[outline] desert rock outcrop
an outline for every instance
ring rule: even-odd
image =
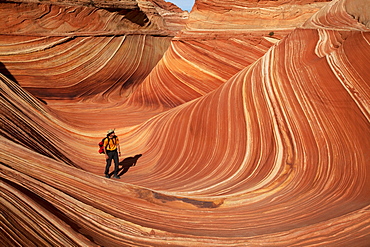
[[[198,0],[184,28],[178,31],[185,14],[157,1],[140,3],[153,7],[157,19],[143,28],[134,28],[112,36],[107,33],[109,15],[93,20],[107,24],[100,27],[70,28],[76,36],[51,29],[56,35],[46,35],[46,26],[15,22],[13,31],[0,36],[0,60],[3,64],[1,79],[1,123],[0,176],[2,244],[8,246],[234,246],[367,246],[370,240],[370,168],[369,164],[370,130],[370,41],[369,16],[367,0],[320,2],[312,1],[206,1]],[[120,181],[103,177],[104,159],[97,151],[97,145],[106,129],[115,128],[121,140],[123,174]],[[58,7],[62,15],[67,17],[69,8],[86,8],[79,6]],[[281,19],[283,28],[271,30],[275,21]],[[137,155],[142,153],[135,166],[128,165]],[[287,9],[299,11],[285,19]],[[166,22],[165,13],[171,13],[170,21]],[[97,7],[91,14],[105,10]],[[265,11],[270,11],[271,24]],[[258,20],[262,13],[266,21]],[[220,15],[225,11],[233,14]]]

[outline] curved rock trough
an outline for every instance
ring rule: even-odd
[[[370,5],[369,0],[301,1],[287,1],[197,0],[190,14],[163,0],[139,1],[17,1],[0,2],[0,52],[1,132],[0,167],[1,201],[0,242],[2,246],[312,246],[369,246],[370,240]],[[104,178],[104,157],[98,153],[98,143],[108,130],[114,128],[121,141],[120,180]]]

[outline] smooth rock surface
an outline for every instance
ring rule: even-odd
[[[128,1],[126,11],[135,9],[152,20],[139,27],[128,17],[122,17],[123,29],[112,23],[118,12],[95,7],[84,17],[102,25],[79,22],[70,16],[77,10],[86,11],[86,6],[66,4],[51,5],[46,15],[40,15],[41,4],[29,3],[0,3],[0,14],[9,18],[0,34],[0,81],[1,145],[0,154],[1,232],[0,243],[5,246],[325,246],[367,246],[370,241],[370,69],[370,37],[368,0],[344,0],[328,2],[306,1],[238,1],[198,0],[185,25],[184,20],[187,14],[158,0],[152,2]],[[110,128],[115,128],[121,142],[121,180],[104,178],[104,157],[98,153],[98,143]],[[13,11],[28,17],[21,21],[13,16]],[[39,22],[48,15],[49,21]]]

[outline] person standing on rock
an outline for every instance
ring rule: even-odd
[[[106,162],[105,175],[105,177],[109,178],[109,171],[112,161],[113,158],[115,166],[114,169],[114,178],[121,179],[118,175],[119,163],[119,156],[121,156],[119,141],[118,137],[116,136],[114,130],[111,130],[107,131],[107,138],[104,139],[104,144],[103,144]]]

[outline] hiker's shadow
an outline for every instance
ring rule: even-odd
[[[132,157],[130,157],[126,158],[120,162],[119,161],[119,165],[118,176],[121,176],[127,172],[130,168],[131,167],[136,165],[137,161],[142,155],[143,154],[139,154]],[[108,175],[111,176],[115,173],[113,172],[112,172]]]

